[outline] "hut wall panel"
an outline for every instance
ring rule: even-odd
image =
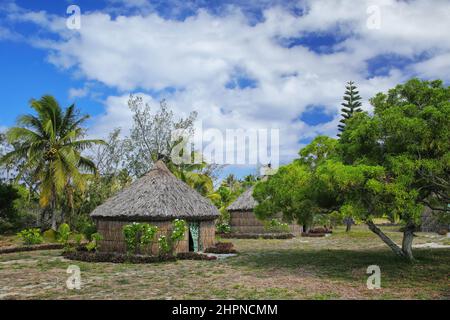
[[[259,220],[257,218],[253,211],[236,211],[230,213],[230,223],[231,231],[235,233],[268,233],[268,231],[264,229],[264,224]],[[301,233],[301,228],[297,223],[289,224],[289,228],[292,233],[297,235]],[[282,215],[276,215],[279,219]]]
[[[200,224],[200,234],[201,250],[204,250],[214,245],[215,243],[215,221],[210,220],[212,221],[202,221]]]
[[[96,222],[98,232],[103,236],[103,240],[100,242],[99,251],[106,252],[121,252],[123,253],[127,251],[125,240],[123,233],[123,227],[128,224],[132,223],[134,221],[122,221],[98,220]],[[142,253],[151,254],[158,254],[158,246],[157,239],[162,235],[170,236],[172,223],[171,221],[147,221],[147,223],[157,226],[159,230],[155,238],[155,241],[152,245],[142,249]],[[215,224],[213,220],[209,221],[202,221],[200,224],[200,236],[202,243],[202,248],[206,248],[211,246],[214,244],[215,230]],[[175,249],[175,253],[185,252],[189,252],[189,234],[187,231],[183,240],[178,243]]]

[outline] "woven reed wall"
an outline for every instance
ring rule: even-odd
[[[200,238],[199,240],[200,244],[200,248],[201,250],[205,250],[207,248],[212,247],[215,243],[215,222],[214,220],[211,220],[207,221],[201,221],[200,224]]]
[[[132,221],[125,221],[103,220],[96,220],[97,230],[103,236],[103,240],[100,242],[99,251],[106,252],[118,252],[122,253],[126,252],[126,245],[123,233],[123,227],[128,224],[132,223]],[[213,220],[209,221],[200,221],[200,247],[204,249],[213,245],[215,241],[215,224]],[[171,231],[172,221],[147,221],[147,223],[157,226],[159,230],[155,238],[157,239],[162,235],[170,236]],[[183,240],[178,243],[175,252],[177,253],[189,251],[189,232],[186,232]],[[141,248],[143,254],[158,254],[158,245],[156,240],[151,247]]]
[[[253,211],[234,211],[230,213],[230,222],[231,232],[236,233],[258,233],[256,234],[270,233],[270,231],[265,230],[264,225],[261,221],[257,219]],[[290,232],[296,235],[301,234],[301,228],[297,223],[293,223],[289,225]],[[274,217],[281,218],[280,213]]]

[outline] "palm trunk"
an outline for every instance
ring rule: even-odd
[[[54,185],[52,188],[52,192],[51,209],[51,229],[54,229],[52,230],[57,231],[56,206],[56,191]]]

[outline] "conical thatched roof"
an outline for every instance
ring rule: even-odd
[[[257,204],[257,201],[253,198],[252,193],[253,195],[254,186],[253,186],[247,190],[243,193],[231,204],[227,207],[228,212],[229,211],[249,211],[254,209]]]
[[[172,174],[161,160],[155,163],[152,170],[142,177],[95,209],[90,216],[94,218],[110,218],[120,220],[164,220],[176,218],[205,220],[206,219],[214,219],[220,215],[218,209],[208,200]]]

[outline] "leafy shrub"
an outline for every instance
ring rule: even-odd
[[[221,234],[229,233],[231,232],[231,228],[229,224],[225,222],[223,222],[216,225],[216,229],[218,233],[223,233]]]
[[[123,231],[127,247],[128,252],[132,252],[138,254],[141,252],[142,246],[151,244],[154,240],[159,227],[151,225],[147,223],[138,223],[134,222],[134,223],[123,226]]]
[[[159,250],[159,255],[168,255],[171,251],[171,247],[168,241],[167,240],[166,236],[162,235],[163,236],[160,236],[158,240]]]
[[[17,234],[25,245],[30,245],[39,244],[43,242],[43,239],[38,228],[33,228],[29,229],[25,229],[21,231]]]
[[[66,248],[68,248],[69,244],[69,238],[71,234],[70,226],[68,224],[64,223],[59,226],[57,233],[58,242],[60,242]]]
[[[49,229],[43,232],[43,238],[48,242],[55,242],[57,238],[57,234],[55,230],[51,229]]]
[[[11,185],[0,182],[0,233],[5,233],[14,232],[34,226],[36,221],[37,216],[31,203],[28,201],[29,197],[29,191],[24,187],[20,185]]]
[[[275,233],[286,233],[290,231],[289,229],[289,225],[280,221],[277,219],[270,219],[272,220],[265,221],[264,224],[264,229],[267,231]]]
[[[92,240],[86,245],[86,249],[89,251],[97,251],[99,247],[99,243],[103,238],[101,234],[99,233],[95,233],[91,235]]]
[[[80,246],[83,239],[83,235],[81,234],[75,234],[74,239],[76,246],[78,247]]]
[[[176,248],[179,242],[180,241],[184,239],[184,236],[187,229],[186,221],[185,220],[175,219],[172,223],[172,232],[170,238],[170,244],[169,242],[170,248],[170,250],[173,254],[173,252]]]

